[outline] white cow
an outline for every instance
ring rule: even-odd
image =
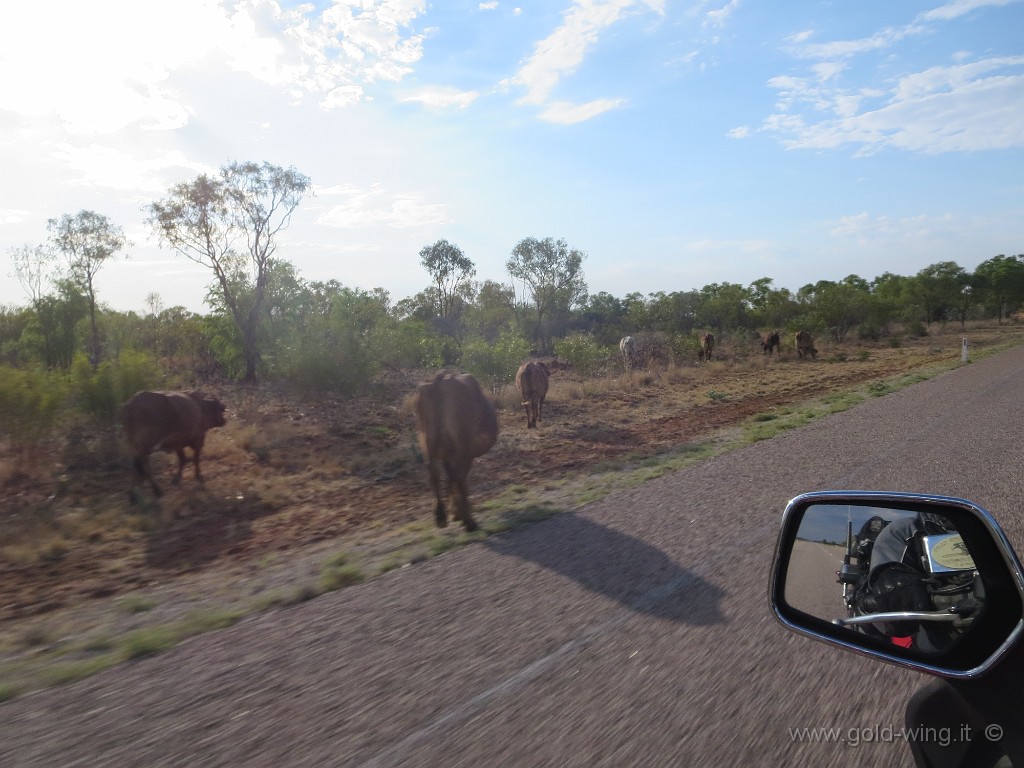
[[[628,370],[634,367],[636,362],[636,340],[631,336],[626,336],[620,340],[619,348],[623,361],[624,369]]]

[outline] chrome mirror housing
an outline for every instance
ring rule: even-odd
[[[796,496],[786,507],[773,563],[770,586],[770,602],[775,616],[789,629],[844,648],[929,673],[952,678],[974,678],[992,667],[1024,633],[1024,577],[1017,557],[1001,529],[988,512],[965,499],[915,494],[850,491],[823,491]]]

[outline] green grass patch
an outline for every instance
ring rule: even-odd
[[[182,638],[228,627],[238,622],[245,614],[245,610],[238,608],[220,608],[194,611],[188,614],[177,627]]]
[[[111,653],[85,660],[55,665],[44,670],[41,674],[46,685],[53,686],[71,683],[94,675],[117,664],[120,659],[116,654]]]
[[[288,597],[279,590],[274,590],[260,596],[260,597],[253,601],[252,606],[255,611],[262,612],[278,606],[287,605],[289,601]]]
[[[366,575],[358,566],[344,561],[336,564],[330,564],[324,567],[321,574],[320,584],[325,592],[334,591],[365,581]]]
[[[377,574],[383,574],[400,568],[404,565],[404,561],[401,558],[394,556],[384,559],[378,566],[377,569]]]
[[[320,585],[323,592],[334,591],[366,580],[366,575],[360,567],[350,561],[350,555],[342,550],[326,560],[323,564],[321,572]]]
[[[21,693],[21,688],[15,684],[5,683],[0,683],[0,703],[6,702],[15,698]]]
[[[127,595],[117,601],[119,608],[124,611],[132,614],[143,613],[152,610],[157,604],[156,600],[140,595]]]
[[[92,637],[85,641],[82,647],[84,651],[91,653],[102,653],[113,650],[116,646],[115,640],[109,635],[105,634],[101,634]]]
[[[181,638],[180,633],[171,628],[164,626],[137,629],[125,636],[121,643],[122,658],[126,660],[142,658],[160,653],[174,647]]]

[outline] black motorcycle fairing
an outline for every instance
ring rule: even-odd
[[[961,695],[956,686],[945,680],[935,679],[918,689],[908,702],[905,712],[905,724],[908,744],[918,768],[998,768],[1014,764],[1007,753],[1008,744],[989,738],[992,732],[986,730],[990,724],[985,721],[980,711]]]

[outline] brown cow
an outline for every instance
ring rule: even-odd
[[[761,339],[763,352],[764,354],[771,355],[774,351],[779,354],[781,354],[781,341],[779,332],[776,330],[769,333],[763,334]]]
[[[813,344],[813,339],[810,333],[802,330],[798,330],[795,335],[795,342],[799,359],[805,359],[809,355],[812,359],[816,359],[817,351]]]
[[[715,343],[715,339],[712,333],[708,332],[701,335],[700,338],[700,348],[698,354],[698,359],[702,361],[706,360],[710,361],[711,359]]]
[[[452,497],[455,519],[460,519],[468,532],[476,531],[477,526],[470,513],[467,479],[473,459],[486,453],[496,441],[498,432],[498,420],[494,404],[486,397],[475,378],[467,374],[449,374],[440,371],[433,380],[419,385],[413,401],[420,447],[427,461],[430,483],[436,497],[435,520],[438,527],[446,527],[445,491],[442,485],[441,471],[443,466],[448,478],[448,492]]]
[[[536,428],[538,421],[542,421],[542,411],[544,402],[548,389],[550,372],[548,366],[541,362],[525,362],[519,368],[515,377],[515,383],[522,395],[522,404],[526,412],[528,428]]]
[[[134,479],[148,479],[155,495],[162,496],[162,491],[151,474],[148,456],[155,450],[177,453],[179,468],[173,484],[180,483],[186,461],[184,449],[191,448],[196,479],[201,483],[200,455],[207,430],[225,425],[225,406],[218,400],[200,393],[139,391],[127,402],[122,411],[122,420],[127,438],[133,450]]]

